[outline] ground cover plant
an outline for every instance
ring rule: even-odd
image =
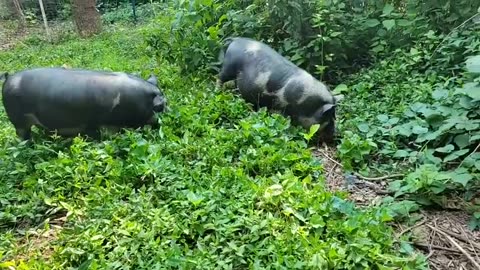
[[[252,114],[246,105],[231,94],[216,92],[211,81],[181,76],[175,67],[163,62],[157,62],[142,53],[142,46],[135,42],[139,36],[128,37],[122,30],[88,41],[73,41],[57,46],[34,46],[1,53],[2,70],[11,71],[38,65],[60,65],[79,66],[97,69],[120,69],[129,72],[141,71],[144,76],[151,71],[157,73],[167,96],[172,100],[172,112],[162,118],[161,131],[129,131],[122,135],[114,134],[99,143],[86,141],[79,137],[70,142],[60,139],[38,141],[32,149],[15,143],[14,131],[2,113],[2,164],[0,172],[2,180],[2,239],[1,252],[4,267],[12,264],[23,267],[58,269],[83,265],[84,269],[101,269],[108,267],[127,269],[150,269],[154,267],[210,268],[265,267],[303,268],[308,267],[420,267],[425,260],[414,254],[398,254],[393,244],[392,231],[385,222],[392,219],[386,209],[358,210],[339,195],[335,196],[324,189],[321,163],[314,159],[300,131],[290,126],[288,120],[278,115],[270,116],[264,111]],[[49,222],[64,217],[62,228],[48,246],[50,253],[43,249],[29,249],[29,245],[18,241],[24,237],[28,243],[31,229],[50,226]]]
[[[419,210],[452,209],[470,214],[465,224],[454,224],[452,231],[465,227],[474,230],[479,228],[479,102],[480,44],[478,6],[469,1],[442,1],[441,7],[432,1],[367,1],[367,6],[355,1],[321,1],[303,0],[298,3],[283,0],[239,1],[194,0],[152,4],[138,9],[145,18],[142,25],[133,26],[128,5],[103,15],[103,22],[116,23],[97,37],[81,40],[70,33],[49,44],[38,35],[28,38],[13,48],[0,52],[0,71],[12,72],[35,66],[62,66],[138,72],[145,78],[152,72],[158,76],[160,85],[168,98],[171,111],[161,116],[161,129],[156,131],[146,128],[118,133],[105,133],[102,142],[91,142],[80,136],[73,139],[51,138],[39,131],[34,134],[35,144],[31,147],[16,140],[13,128],[0,108],[0,266],[18,269],[307,269],[428,269],[427,259],[438,269],[450,269],[443,256],[451,256],[457,268],[474,266],[478,235],[470,231],[461,244],[474,261],[460,252],[442,254],[426,244],[443,245],[437,242],[424,243],[430,235],[421,230],[438,230],[436,220],[420,220]],[[214,88],[222,39],[230,35],[243,35],[263,40],[346,96],[338,111],[338,140],[329,153],[317,158],[313,132],[290,125],[288,118],[262,110],[256,112],[234,93]],[[339,192],[329,189],[331,177],[338,168],[343,187],[358,186],[362,183],[381,188],[382,196],[364,199],[370,202],[365,206],[356,205],[353,192],[341,187]],[[456,245],[449,242],[443,249],[456,251]],[[399,221],[415,229],[398,226]]]

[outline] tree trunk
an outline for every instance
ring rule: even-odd
[[[72,9],[73,16],[75,24],[79,33],[82,37],[86,37],[102,32],[102,24],[100,14],[96,8],[96,0],[73,0]]]
[[[15,13],[20,23],[19,26],[22,30],[25,27],[26,23],[25,17],[20,4],[18,0],[12,0]]]
[[[44,7],[43,2],[42,0],[39,0],[39,4],[41,11],[43,20],[46,33],[49,40],[50,42],[51,40],[51,36],[50,31],[49,29],[47,20]]]

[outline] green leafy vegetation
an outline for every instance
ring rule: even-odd
[[[0,71],[13,72],[36,66],[67,66],[141,73],[144,78],[152,72],[158,76],[160,86],[168,98],[171,111],[161,115],[161,130],[145,128],[117,133],[104,132],[102,141],[88,141],[81,137],[70,139],[51,137],[37,130],[32,147],[17,141],[13,127],[0,106],[0,267],[15,266],[19,269],[140,269],[172,268],[193,269],[428,269],[425,257],[414,251],[407,236],[396,236],[390,223],[407,219],[410,213],[427,206],[443,206],[453,196],[461,196],[471,214],[470,228],[480,228],[479,174],[480,110],[480,15],[474,1],[397,1],[387,4],[383,1],[314,1],[260,0],[256,1],[178,0],[168,4],[151,3],[137,9],[142,18],[154,17],[140,27],[116,25],[95,38],[81,40],[72,35],[52,45],[33,38],[0,54]],[[346,193],[327,191],[325,165],[312,154],[314,127],[309,131],[291,125],[289,119],[263,109],[256,112],[236,94],[214,88],[218,57],[224,38],[232,35],[252,37],[268,43],[294,62],[327,82],[334,91],[346,95],[338,111],[337,157],[345,172],[373,176],[400,173],[405,176],[388,182],[389,196],[376,206],[359,207],[346,199]],[[104,23],[131,21],[130,7],[125,3],[116,10],[102,14]],[[38,235],[39,228],[49,234]]]
[[[480,54],[480,24],[479,3],[442,1],[397,1],[393,4],[382,1],[366,1],[364,5],[355,1],[324,1],[304,0],[296,2],[280,0],[248,1],[175,1],[167,15],[175,14],[175,20],[170,21],[160,16],[152,28],[144,33],[149,49],[161,58],[179,66],[184,74],[202,71],[215,72],[219,70],[215,64],[224,38],[230,36],[247,36],[265,41],[298,65],[326,80],[334,91],[347,95],[339,110],[339,128],[341,136],[338,155],[347,171],[360,171],[365,174],[385,173],[393,170],[409,174],[405,179],[392,183],[391,189],[398,197],[416,193],[420,203],[437,204],[451,193],[460,192],[467,202],[475,198],[479,186],[477,164],[479,122],[478,107],[478,80],[473,73],[478,72],[478,58],[469,58]],[[413,176],[418,170],[427,170],[441,177],[424,187],[411,188],[412,183],[423,182],[420,178]],[[479,215],[474,201],[472,229],[480,224],[475,217]]]
[[[3,115],[1,143],[2,213],[2,259],[13,263],[16,256],[26,251],[17,243],[18,231],[28,235],[28,229],[47,225],[49,221],[66,214],[67,220],[57,238],[49,244],[55,248],[53,254],[45,260],[38,249],[25,263],[30,266],[52,264],[56,267],[77,267],[85,262],[94,268],[115,267],[125,264],[132,268],[150,269],[155,266],[180,267],[262,267],[273,266],[291,268],[323,266],[346,268],[378,265],[380,260],[385,267],[421,265],[422,259],[413,255],[398,256],[392,246],[391,229],[384,223],[392,218],[385,209],[358,210],[350,203],[325,191],[322,165],[314,159],[298,129],[291,127],[288,120],[279,115],[270,115],[264,111],[251,113],[245,103],[231,94],[216,92],[211,82],[181,76],[173,66],[142,54],[143,47],[136,42],[138,37],[119,32],[87,41],[70,42],[63,45],[22,48],[1,54],[3,68],[11,71],[39,65],[46,66],[67,64],[73,66],[156,73],[171,103],[172,111],[162,117],[162,127],[158,132],[147,129],[107,135],[102,142],[89,142],[79,137],[72,140],[55,138],[47,140],[37,132],[33,148],[15,142],[14,130]]]

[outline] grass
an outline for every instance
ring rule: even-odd
[[[395,238],[388,223],[394,219],[389,209],[380,207],[360,209],[344,199],[344,195],[330,193],[325,189],[323,165],[311,153],[300,129],[291,126],[287,118],[264,111],[252,112],[242,100],[232,94],[215,90],[213,80],[200,74],[187,77],[180,76],[177,67],[147,55],[140,29],[119,29],[89,40],[72,39],[56,45],[50,45],[39,42],[0,53],[0,70],[12,72],[36,66],[59,66],[66,64],[72,67],[140,72],[144,78],[153,71],[159,78],[159,82],[169,101],[172,111],[161,116],[162,129],[152,132],[148,127],[119,134],[105,134],[102,142],[88,142],[79,137],[73,139],[47,138],[39,132],[35,134],[36,143],[32,148],[19,144],[1,106],[0,114],[0,267],[14,265],[19,269],[218,269],[426,269],[425,257],[411,251],[407,242]]]

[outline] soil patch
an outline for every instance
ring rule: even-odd
[[[480,269],[480,231],[471,231],[468,227],[470,216],[465,211],[459,210],[463,207],[455,207],[457,210],[446,210],[424,211],[420,211],[420,220],[414,226],[407,228],[401,224],[395,224],[397,236],[408,234],[412,237],[413,243],[417,251],[422,253],[428,258],[430,269],[439,270],[456,269],[461,270]],[[377,178],[372,181],[358,175],[344,175],[342,167],[339,161],[335,159],[336,149],[333,147],[323,146],[314,150],[313,154],[323,161],[326,174],[326,186],[331,191],[342,191],[348,193],[348,199],[361,206],[366,206],[375,204],[384,197],[389,194],[386,190],[390,178]],[[457,206],[459,206],[459,203],[451,202]]]

